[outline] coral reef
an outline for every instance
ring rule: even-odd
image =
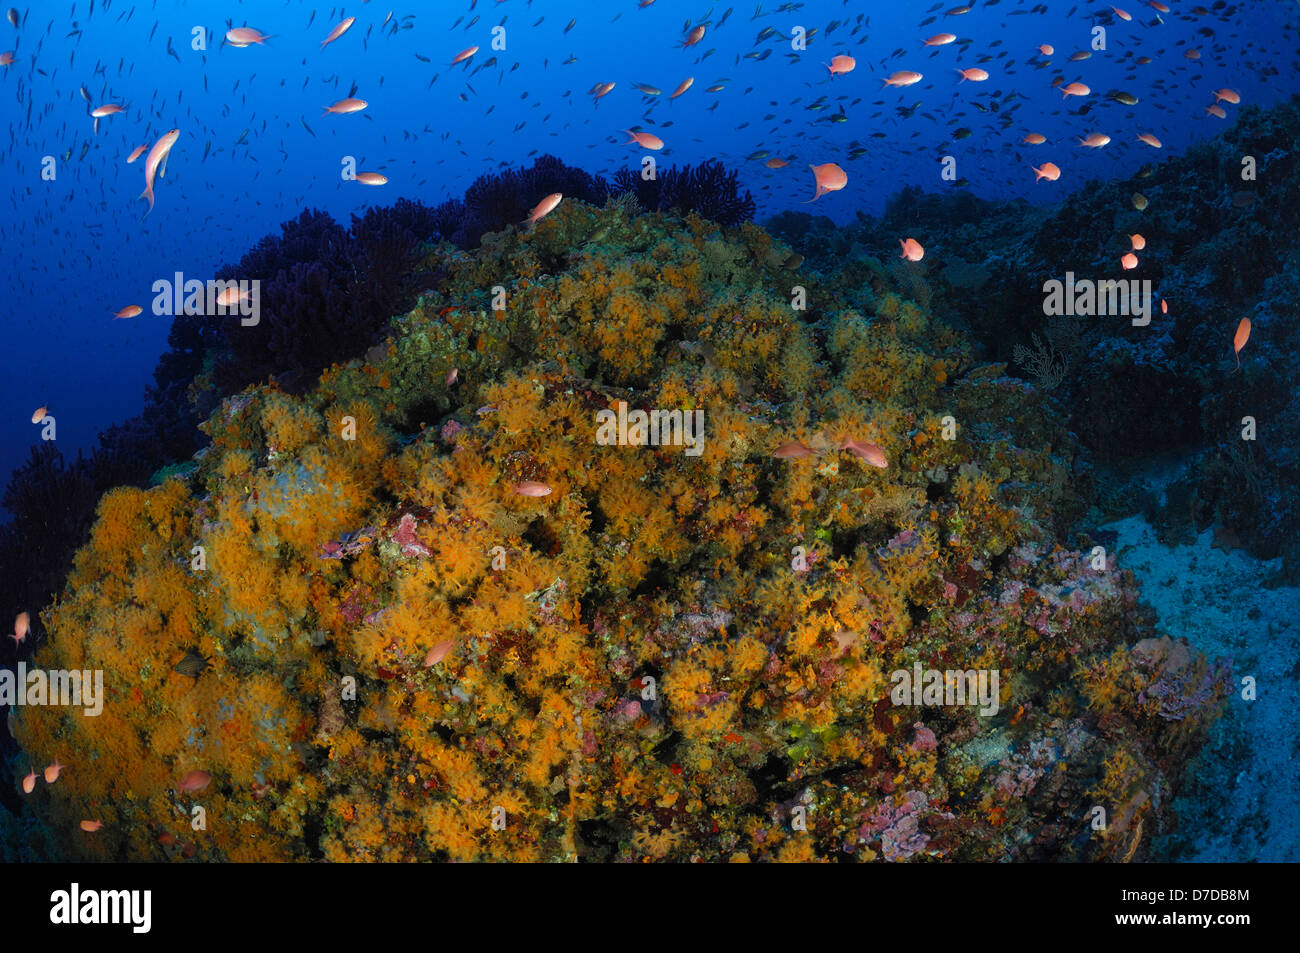
[[[852,266],[824,284],[799,268],[801,258],[750,223],[724,233],[700,216],[630,215],[627,203],[569,200],[530,230],[486,232],[478,252],[441,255],[442,279],[366,353],[293,388],[263,381],[224,398],[202,424],[211,444],[167,480],[108,491],[59,599],[42,614],[41,666],[104,669],[107,699],[100,717],[57,707],[21,708],[11,719],[25,753],[68,765],[61,778],[29,794],[33,856],[155,860],[806,860],[1133,859],[1163,826],[1183,768],[1225,696],[1225,668],[1156,638],[1129,575],[1085,539],[1062,539],[1079,503],[1067,486],[1078,448],[1032,386],[976,359],[963,335],[893,289],[884,270]],[[704,412],[700,453],[670,443],[611,445],[597,441],[597,413],[617,409]],[[895,681],[918,668],[998,675],[987,710],[896,694]],[[258,255],[285,262],[270,280],[311,281],[330,223],[308,219]],[[838,448],[867,440],[888,460],[883,469]],[[791,307],[791,286],[817,289],[806,311]],[[785,460],[772,453],[792,441],[807,451]]]
[[[1285,198],[1300,189],[1300,163],[1290,145],[1300,133],[1300,96],[1273,108],[1247,107],[1217,138],[1140,170],[1132,179],[1090,183],[1055,207],[1034,207],[1021,202],[986,202],[960,193],[928,195],[908,190],[892,199],[880,220],[864,216],[847,229],[803,213],[783,213],[767,225],[826,274],[883,285],[918,300],[931,293],[930,306],[948,322],[969,332],[986,359],[1012,361],[1018,374],[1043,386],[1097,465],[1113,471],[1111,498],[1129,497],[1127,513],[1135,512],[1142,496],[1120,489],[1136,463],[1160,453],[1190,457],[1186,473],[1149,504],[1150,515],[1173,537],[1214,525],[1260,558],[1283,557],[1287,578],[1300,575],[1300,541],[1290,529],[1300,518],[1300,417],[1296,404],[1296,377],[1288,357],[1300,343],[1293,317],[1300,305],[1300,212]],[[1089,316],[1063,352],[1043,311],[1045,282],[1069,273],[1085,278],[1150,281],[1154,296],[1150,325],[1133,327],[1128,316]],[[900,236],[916,235],[928,252],[915,269],[893,260]],[[1243,316],[1254,326],[1237,371],[1232,347],[1233,331]],[[1134,233],[1145,238],[1136,269],[1126,272],[1119,265]],[[1259,436],[1242,439],[1253,417]]]

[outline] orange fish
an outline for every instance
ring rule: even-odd
[[[48,408],[45,406],[41,406],[35,411],[33,413],[31,420],[32,424],[40,424],[48,413]]]
[[[841,443],[841,450],[847,450],[855,456],[872,466],[883,469],[888,468],[888,462],[883,449],[874,444],[847,438]]]
[[[551,212],[559,205],[563,198],[562,194],[557,192],[545,197],[531,212],[529,216],[522,224],[530,226]]]
[[[900,245],[902,248],[901,258],[914,262],[922,260],[924,253],[924,249],[914,238],[908,238],[904,240],[900,238]]]
[[[683,81],[670,96],[670,101],[677,98],[688,90],[693,84],[695,78],[691,77]]]
[[[445,640],[437,643],[427,651],[423,664],[425,668],[431,667],[441,661],[450,652],[455,644],[450,640]]]
[[[1134,234],[1129,236],[1131,241],[1131,249],[1134,251],[1140,251],[1145,249],[1146,245],[1145,238],[1140,234]]]
[[[616,86],[616,82],[609,82],[607,83],[597,84],[592,91],[595,101],[609,94]]]
[[[524,481],[514,485],[514,491],[520,495],[537,498],[544,497],[551,494],[553,491],[552,487],[544,483],[533,481]]]
[[[1036,174],[1036,182],[1043,178],[1049,181],[1056,181],[1060,179],[1061,171],[1054,163],[1046,162],[1040,167],[1031,167]]]
[[[1206,113],[1222,119],[1227,117],[1224,109],[1216,103],[1216,104],[1206,107]]]
[[[1109,136],[1101,133],[1093,133],[1085,137],[1079,139],[1080,145],[1085,147],[1094,148],[1101,148],[1108,144],[1111,140]]]
[[[957,39],[956,35],[949,33],[939,33],[930,37],[924,41],[924,46],[939,46],[951,44]]]
[[[208,772],[201,770],[192,770],[183,777],[177,787],[178,793],[200,792],[206,788],[212,780],[212,776]]]
[[[16,644],[22,642],[25,638],[30,630],[30,615],[26,612],[21,612],[16,616],[14,624],[14,631],[10,636],[15,639]]]
[[[1139,264],[1139,260],[1135,254],[1129,252],[1121,257],[1121,265],[1124,270],[1132,270],[1137,268]]]
[[[124,107],[118,104],[107,104],[92,110],[91,115],[97,119],[112,115],[123,111]]]
[[[229,308],[248,298],[249,294],[247,291],[240,289],[237,285],[224,288],[218,293],[215,303],[224,308]]]
[[[9,66],[15,62],[15,55],[13,51],[8,51],[0,54],[0,66]]]
[[[127,159],[127,164],[131,164],[143,154],[147,147],[147,144],[136,147],[132,152]]]
[[[352,26],[355,21],[355,17],[348,17],[335,26],[333,29],[321,44],[322,50],[330,43],[336,40],[340,37]]]
[[[856,66],[856,61],[853,57],[841,54],[834,56],[829,64],[825,64],[832,76],[846,74],[853,71]]]
[[[847,175],[842,168],[833,163],[827,163],[820,166],[810,165],[809,167],[814,171],[816,188],[814,197],[803,204],[815,201],[822,195],[826,193],[843,189],[847,183]]]
[[[635,143],[643,148],[651,150],[661,150],[664,146],[664,142],[659,137],[649,133],[643,132],[635,132],[631,130],[625,130],[631,138],[624,144],[630,144]]]
[[[1132,19],[1131,15],[1122,9],[1112,6],[1111,8],[1119,18],[1125,21],[1131,21]]]
[[[1249,338],[1251,330],[1251,321],[1247,318],[1242,318],[1235,333],[1233,341],[1234,350],[1234,354],[1237,360],[1237,370],[1241,368],[1239,355]]]
[[[232,47],[242,48],[254,44],[264,44],[264,42],[272,36],[262,34],[255,28],[242,27],[229,30],[225,36],[225,42]]]
[[[452,367],[445,376],[444,382],[446,387],[454,386],[457,382],[459,373],[458,368]]]
[[[171,150],[180,136],[179,129],[173,129],[158,140],[151,149],[146,159],[145,172],[146,187],[138,198],[144,198],[148,200],[149,207],[145,214],[147,216],[154,206],[154,186],[155,176],[161,176],[165,174],[166,161]]]
[[[682,48],[686,48],[698,44],[703,38],[706,32],[706,25],[698,25],[687,34],[682,43]]]
[[[814,451],[802,442],[797,440],[788,442],[782,444],[773,451],[772,456],[778,459],[790,459],[805,458],[814,455]]]
[[[884,80],[884,86],[889,87],[904,87],[913,85],[921,81],[923,74],[912,71],[896,71]]]
[[[1037,145],[1045,143],[1047,141],[1045,136],[1037,133],[1027,133],[1021,142],[1028,144]]]
[[[363,100],[349,97],[340,100],[325,108],[323,115],[332,114],[346,114],[358,112],[364,109],[368,106],[367,102]]]
[[[43,776],[46,783],[53,784],[58,780],[62,770],[66,765],[60,764],[56,756],[55,761],[44,769]]]
[[[988,71],[978,68],[967,68],[956,70],[963,76],[960,82],[971,81],[979,82],[986,81],[989,77]]]
[[[1091,88],[1080,82],[1073,82],[1061,87],[1064,99],[1070,96],[1085,96],[1091,93]]]
[[[1041,55],[1046,56],[1050,56],[1054,54],[1054,47],[1048,44],[1041,44],[1038,49]]]
[[[33,767],[31,768],[29,774],[22,779],[22,789],[25,794],[31,794],[34,789],[36,781],[36,774]]]
[[[96,832],[101,829],[103,825],[101,821],[97,820],[82,820],[79,825],[81,830],[87,832]]]
[[[470,58],[476,54],[479,48],[478,46],[473,46],[459,52],[449,65],[453,66]]]
[[[1142,133],[1137,136],[1138,140],[1154,148],[1158,149],[1162,148],[1162,143],[1154,134],[1146,133]]]
[[[1154,9],[1161,13],[1170,13],[1170,8],[1165,4],[1156,0],[1148,0],[1148,5]]]
[[[1214,91],[1216,102],[1225,101],[1231,104],[1240,104],[1240,96],[1236,91],[1225,88]]]
[[[787,161],[776,157],[768,159],[765,163],[766,168],[777,169],[783,168],[789,165]]]
[[[381,174],[373,172],[362,172],[356,174],[355,179],[362,184],[372,186],[378,186],[386,184],[388,181],[387,177]]]
[[[142,307],[138,305],[129,305],[124,307],[114,314],[113,319],[127,319],[135,317],[142,313]]]

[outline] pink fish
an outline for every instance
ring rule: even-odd
[[[334,114],[346,114],[358,112],[366,108],[368,104],[365,100],[349,97],[339,100],[330,106],[326,107],[323,115]]]
[[[36,781],[36,773],[33,766],[30,770],[28,775],[23,778],[22,785],[22,789],[25,794],[31,794],[34,789]]]
[[[902,250],[900,257],[913,262],[920,261],[924,256],[924,248],[914,238],[908,238],[904,240],[900,238],[900,243]]]
[[[531,212],[529,216],[522,224],[530,226],[535,224],[539,220],[551,212],[559,205],[563,198],[562,194],[557,192],[550,195],[543,199]]]
[[[154,206],[154,186],[155,176],[162,176],[165,172],[166,161],[170,151],[177,141],[180,133],[178,129],[173,129],[158,140],[151,149],[146,159],[145,172],[146,187],[139,197],[147,199],[149,207],[145,214],[147,216],[152,210]]]
[[[427,651],[423,664],[426,668],[431,667],[439,662],[448,655],[454,645],[453,641],[449,640],[445,640],[437,643]]]
[[[127,159],[127,164],[130,164],[140,157],[148,147],[147,144],[138,146],[134,149]]]
[[[179,793],[199,792],[205,789],[213,778],[208,772],[201,770],[192,770],[183,777],[177,787]]]
[[[470,58],[478,52],[479,46],[473,46],[459,52],[449,65],[453,66]]]
[[[903,87],[914,85],[922,80],[923,74],[917,72],[903,70],[905,71],[896,71],[884,80],[884,86]]]
[[[773,451],[772,456],[777,459],[796,459],[809,457],[814,455],[814,451],[802,442],[797,440],[784,443],[779,446]]]
[[[336,40],[340,37],[352,26],[355,21],[355,17],[348,17],[336,25],[333,29],[321,44],[322,50],[330,43]]]
[[[246,47],[252,44],[264,44],[264,42],[272,36],[262,34],[257,29],[248,27],[240,27],[229,30],[225,36],[225,42],[230,46],[239,48]]]
[[[9,636],[14,639],[16,644],[20,644],[24,640],[30,629],[30,615],[26,612],[22,612],[16,616],[14,624],[14,632]],[[33,422],[39,423],[39,421],[34,420]],[[44,414],[41,415],[43,420]]]
[[[826,64],[831,75],[833,76],[846,74],[853,71],[856,66],[856,61],[853,57],[841,54],[833,57],[830,63]]]
[[[49,784],[55,783],[58,779],[63,768],[68,766],[59,763],[57,756],[53,763],[45,767],[43,774],[44,780]]]
[[[816,191],[812,199],[808,200],[804,204],[815,201],[821,196],[829,192],[841,190],[847,185],[847,175],[843,169],[834,163],[827,163],[819,166],[813,165],[808,166],[814,171]]]
[[[81,830],[87,832],[96,832],[101,829],[103,825],[101,821],[97,820],[82,820],[79,825]]]
[[[529,497],[539,498],[550,495],[553,491],[552,487],[544,483],[532,481],[524,481],[514,485],[514,490],[517,494]]]
[[[1061,171],[1054,163],[1046,162],[1040,167],[1031,167],[1036,175],[1035,182],[1045,178],[1049,181],[1056,181],[1060,179]]]
[[[649,133],[641,132],[635,132],[631,130],[625,130],[631,137],[626,144],[636,143],[643,148],[651,150],[661,150],[664,146],[664,142],[659,137]]]
[[[841,450],[846,450],[872,466],[883,469],[888,468],[888,462],[883,449],[874,444],[847,438],[841,444]]]

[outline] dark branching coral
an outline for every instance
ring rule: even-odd
[[[536,159],[532,166],[481,176],[467,190],[460,206],[450,203],[438,207],[439,227],[443,234],[462,248],[478,247],[483,234],[521,223],[538,203],[549,194],[559,192],[567,198],[602,205],[609,191],[605,181],[580,169],[566,164],[554,156],[546,155]],[[447,235],[447,223],[458,210],[461,214],[460,223]]]
[[[410,307],[416,287],[415,274],[423,254],[423,242],[438,230],[436,210],[405,200],[390,208],[372,209],[352,221],[352,231],[344,229],[325,213],[310,210],[283,226],[281,236],[267,236],[234,268],[225,268],[218,278],[262,281],[259,324],[245,327],[237,317],[221,318],[222,353],[216,363],[214,377],[218,392],[230,394],[253,382],[273,377],[288,390],[299,391],[311,385],[321,370],[335,362],[356,357],[380,337],[392,316]]]
[[[674,210],[683,214],[694,212],[725,227],[733,227],[752,219],[756,206],[749,190],[742,190],[736,172],[727,170],[718,160],[707,160],[696,166],[673,167],[658,174],[654,180],[644,180],[637,171],[623,169],[616,173],[613,185],[616,192],[632,191],[643,208],[654,211]]]

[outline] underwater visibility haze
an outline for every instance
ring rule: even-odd
[[[0,856],[9,861],[1293,861],[1300,858],[1293,705],[1300,662],[1300,398],[1294,369],[1300,304],[1300,3],[1286,2],[958,3],[441,0],[347,4],[60,0],[10,8],[0,26],[6,350],[13,370],[0,378],[0,595],[4,781],[0,786]]]

